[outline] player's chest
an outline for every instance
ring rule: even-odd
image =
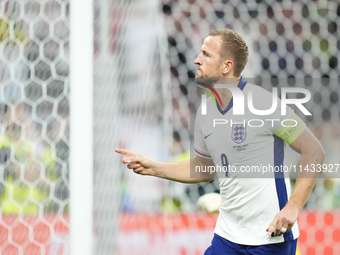
[[[225,117],[215,116],[204,118],[202,127],[202,131],[204,138],[206,144],[209,151],[212,155],[214,151],[220,151],[222,150],[228,153],[237,153],[242,151],[246,151],[253,148],[259,139],[261,137],[262,133],[260,128],[255,128],[249,125],[247,120],[243,117],[238,117],[228,118],[228,116]]]

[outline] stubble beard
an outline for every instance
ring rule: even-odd
[[[211,77],[208,75],[204,73],[200,70],[200,72],[203,74],[199,76],[197,74],[195,77],[195,82],[200,83],[206,84],[212,86],[214,86],[216,83],[220,78],[216,77],[217,76]]]

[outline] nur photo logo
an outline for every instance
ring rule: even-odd
[[[281,99],[278,98],[278,88],[274,87],[272,88],[271,101],[271,105],[269,109],[262,110],[254,108],[254,96],[252,88],[250,88],[245,92],[236,86],[228,84],[217,84],[213,87],[205,83],[197,82],[198,86],[196,88],[205,92],[201,94],[201,115],[207,115],[208,110],[207,107],[207,95],[209,95],[213,101],[216,107],[221,109],[222,103],[221,98],[216,89],[229,89],[232,95],[231,101],[232,105],[232,112],[233,116],[241,116],[245,115],[245,107],[248,107],[249,112],[256,116],[270,116],[280,107],[281,119],[268,118],[270,119],[257,118],[247,119],[248,126],[253,127],[261,127],[264,125],[264,121],[270,121],[273,127],[275,121],[280,121],[282,126],[289,127],[294,127],[298,124],[296,120],[287,118],[287,105],[295,105],[305,116],[312,115],[305,107],[303,104],[309,102],[311,98],[311,92],[304,88],[282,87],[281,90]],[[236,122],[231,119],[225,119],[217,118],[213,120],[213,127],[229,123],[231,127],[235,128],[241,123],[245,126],[246,121],[244,118],[243,122]],[[304,94],[304,98],[288,98],[288,93],[300,93]],[[244,104],[246,100],[247,104]]]
[[[281,115],[286,115],[286,106],[291,103],[301,110],[304,115],[312,115],[302,104],[308,102],[311,98],[311,93],[306,89],[302,88],[283,87],[281,90]],[[244,105],[245,97],[243,92],[240,88],[233,85],[227,84],[216,84],[214,88],[225,88],[230,90],[232,94],[233,106],[233,115],[244,115]],[[255,109],[253,102],[253,96],[252,89],[247,90],[247,105],[250,112],[256,115],[264,116],[272,114],[277,108],[278,104],[278,100],[277,93],[278,89],[274,87],[272,90],[272,105],[270,109],[265,110],[261,110]],[[196,87],[206,92],[213,100],[217,107],[217,103],[213,95],[213,94],[218,98],[218,102],[222,105],[222,102],[220,96],[212,86],[202,83],[198,83],[201,85]],[[207,95],[202,93],[201,98],[201,114],[206,116],[207,112]],[[287,93],[301,93],[307,96],[303,98],[291,99],[287,98]],[[212,92],[208,91],[211,90]]]

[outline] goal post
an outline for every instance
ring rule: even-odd
[[[70,82],[71,86],[70,101],[70,254],[76,254],[91,255],[93,251],[93,170],[94,163],[93,158],[93,70],[93,0],[74,0],[70,2]]]

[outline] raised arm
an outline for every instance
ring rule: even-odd
[[[190,178],[190,167],[201,166],[214,166],[213,160],[209,159],[205,159],[201,157],[197,156],[193,159],[184,161],[179,163],[161,162],[157,162],[141,154],[133,152],[128,150],[122,149],[115,149],[116,152],[127,156],[122,159],[122,163],[127,164],[127,168],[132,169],[136,173],[142,175],[156,176],[161,178],[184,183],[189,183],[208,182],[212,180],[216,175],[216,173],[200,173],[200,176],[197,178]]]
[[[310,170],[313,163],[316,169],[318,164],[322,164],[325,157],[325,151],[320,143],[311,132],[307,127],[294,142],[289,145],[297,152],[301,154],[300,166],[302,171],[298,173],[298,178],[293,192],[288,202],[284,208],[278,213],[268,228],[267,231],[270,236],[276,226],[275,235],[280,235],[282,226],[286,228],[288,233],[297,219],[298,215],[304,206],[316,182],[318,175],[316,171],[313,173],[309,171],[304,170],[307,165]]]

